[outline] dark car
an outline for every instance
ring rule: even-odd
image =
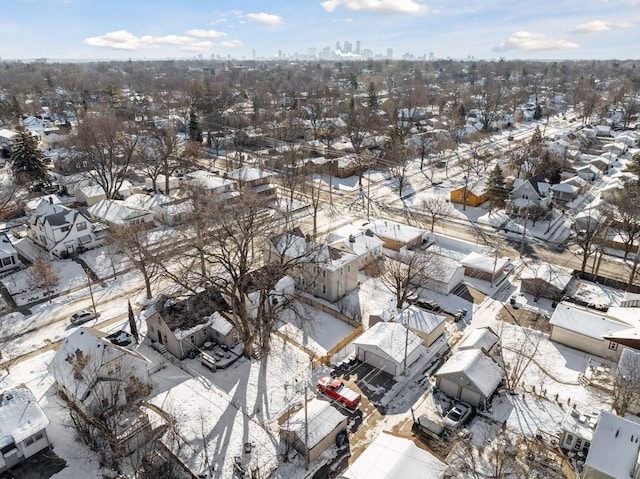
[[[419,299],[414,302],[415,306],[416,306],[429,311],[440,312],[442,311],[442,309],[438,303],[432,300]]]

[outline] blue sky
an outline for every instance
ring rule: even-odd
[[[539,0],[535,2],[503,0],[235,0],[190,0],[183,2],[172,0],[1,0],[0,5],[0,58],[5,59],[149,59],[220,55],[251,59],[254,51],[257,57],[275,57],[280,49],[284,54],[306,53],[310,47],[319,51],[328,46],[335,50],[337,40],[342,44],[346,40],[380,54],[392,47],[395,59],[407,52],[417,56],[432,52],[438,57],[490,59],[503,57],[507,59],[638,59],[640,55],[640,0]]]

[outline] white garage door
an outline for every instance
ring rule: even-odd
[[[389,374],[395,377],[396,371],[395,364],[378,355],[373,352],[366,350],[362,350],[359,355],[362,358],[364,362]]]

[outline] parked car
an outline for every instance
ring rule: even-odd
[[[458,402],[449,410],[445,416],[443,421],[444,425],[447,429],[453,430],[458,428],[465,424],[470,418],[473,411],[472,406],[466,403],[462,402]]]
[[[416,306],[429,311],[439,312],[443,311],[439,304],[435,301],[426,299],[419,299],[414,302],[415,306]]]
[[[74,325],[81,324],[94,319],[98,316],[93,311],[89,310],[82,310],[75,313],[71,316],[70,321]]]
[[[319,378],[317,385],[317,389],[329,397],[345,404],[348,408],[353,409],[357,408],[361,400],[361,395],[345,386],[343,380],[327,376]]]

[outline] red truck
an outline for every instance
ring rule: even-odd
[[[350,409],[356,409],[361,401],[361,395],[345,386],[342,380],[328,376],[324,376],[319,379],[317,385],[318,389],[327,396],[340,402]]]

